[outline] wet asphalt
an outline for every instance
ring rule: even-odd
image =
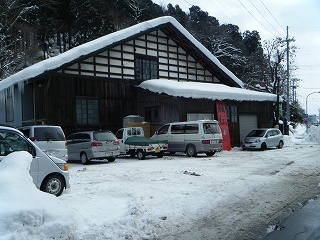
[[[320,240],[320,200],[318,197],[317,199],[308,201],[308,203],[298,210],[297,210],[290,215],[288,217],[280,226],[278,229],[268,234],[263,240]]]

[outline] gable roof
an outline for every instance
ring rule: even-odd
[[[184,43],[181,47],[192,53],[196,60],[198,60],[207,67],[208,67],[219,77],[223,78],[229,85],[237,87],[243,87],[243,83],[230,71],[207,49],[199,42],[174,18],[166,16],[143,22],[125,29],[112,33],[74,48],[54,57],[44,60],[24,69],[1,81],[0,82],[0,91],[13,86],[14,84],[18,84],[21,87],[23,87],[24,82],[33,79],[40,78],[53,73],[84,59],[118,45],[124,42],[129,41],[137,37],[153,31],[157,29],[161,29],[166,34],[173,40],[177,42],[181,41]]]

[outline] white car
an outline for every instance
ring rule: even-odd
[[[115,135],[110,131],[91,131],[79,132],[72,134],[67,137],[68,155],[68,160],[80,160],[84,164],[89,164],[91,160],[102,160],[106,159],[110,162],[114,162],[116,157],[120,156],[120,151],[119,142]]]
[[[29,173],[33,179],[33,181],[37,188],[43,191],[59,196],[63,191],[65,189],[70,187],[69,180],[68,164],[65,161],[46,154],[20,131],[16,129],[9,127],[0,126],[0,168],[1,166],[1,161],[8,155],[13,152],[18,151],[26,151],[30,153],[33,157],[30,167]]]
[[[276,147],[280,149],[284,146],[283,136],[280,130],[275,128],[268,128],[270,129],[264,128],[260,128],[262,129],[256,129],[251,131],[244,139],[241,146],[243,150],[252,149],[266,150],[267,148]]]
[[[42,125],[34,125],[32,126],[26,126],[18,128],[22,133],[32,141],[43,151],[47,154],[61,159],[68,162],[67,148],[67,144],[64,132],[60,126]]]

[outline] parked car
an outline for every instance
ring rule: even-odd
[[[46,154],[36,145],[21,132],[19,130],[9,127],[0,126],[0,161],[8,155],[13,152],[18,151],[26,151],[33,155],[33,159],[31,163],[29,172],[31,176],[36,187],[41,190],[58,196],[63,192],[63,190],[70,187],[69,180],[68,164],[63,160]]]
[[[115,135],[110,131],[87,131],[83,132],[79,132],[71,134],[67,137],[68,159],[71,160],[80,160],[84,164],[88,164],[92,160],[102,160],[106,159],[110,162],[114,162],[116,158],[120,155],[120,151],[119,142]]]
[[[251,131],[244,139],[242,144],[242,148],[243,150],[250,149],[258,149],[262,150],[262,151],[272,147],[277,147],[280,149],[284,146],[283,136],[280,130],[275,128],[271,128],[267,129],[268,128],[263,128],[261,129],[256,129]]]
[[[18,128],[22,133],[32,141],[44,152],[51,156],[59,158],[65,161],[68,161],[67,148],[67,144],[64,132],[60,126],[38,125],[32,126],[26,126]]]
[[[193,157],[197,156],[197,153],[206,153],[207,156],[212,156],[218,151],[222,151],[222,135],[220,127],[218,121],[214,120],[199,120],[197,121],[181,122],[169,123],[162,126],[151,138],[155,140],[164,140],[168,141],[168,151],[172,153],[179,152],[185,152],[188,156]]]

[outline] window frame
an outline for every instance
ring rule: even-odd
[[[77,97],[76,100],[76,123],[80,125],[95,125],[93,126],[99,125],[99,100],[96,98],[89,98]],[[89,108],[89,107],[91,103],[92,108]],[[78,102],[81,101],[80,103]]]
[[[143,80],[158,79],[159,77],[159,62],[157,57],[142,55],[136,54],[135,57],[135,79],[145,81]]]
[[[232,106],[226,106],[226,108],[227,120],[231,123],[238,123],[239,121],[238,106],[234,105],[230,105]]]

